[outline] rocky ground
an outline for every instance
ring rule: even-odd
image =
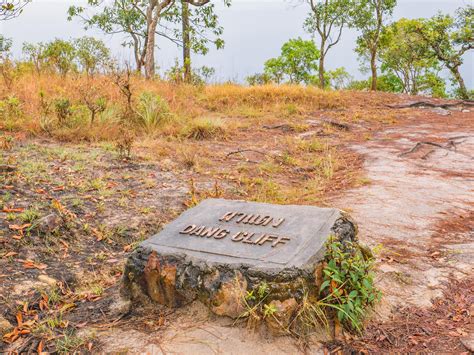
[[[393,97],[377,104],[377,111],[349,107],[341,111],[318,113],[319,121],[310,116],[297,128],[293,122],[268,122],[253,131],[242,129],[226,140],[197,142],[188,149],[207,152],[197,159],[184,154],[175,157],[171,146],[167,157],[155,153],[157,148],[138,143],[133,160],[120,160],[109,144],[75,145],[17,136],[14,144],[2,151],[0,182],[2,205],[0,232],[0,328],[5,333],[0,351],[118,351],[162,353],[268,353],[386,351],[464,352],[473,351],[472,305],[474,301],[473,257],[474,231],[474,107],[462,105],[435,107],[423,103],[413,107],[386,106],[409,103],[410,97]],[[120,302],[118,292],[124,261],[131,250],[186,208],[207,195],[285,203],[289,201],[338,207],[350,212],[359,224],[361,240],[378,250],[377,283],[385,295],[368,322],[363,338],[340,333],[334,342],[323,333],[308,347],[289,337],[272,338],[262,329],[247,329],[246,325],[210,315],[205,307],[197,303],[175,310],[160,308],[127,310],[127,305]],[[322,150],[327,158],[319,163],[318,188],[309,188],[308,181],[315,173],[304,164],[313,155],[319,155]],[[295,142],[306,141],[308,137],[323,139],[327,147],[294,148]],[[276,177],[274,185],[262,183],[268,177]],[[376,113],[387,120],[365,119]],[[297,165],[298,150],[306,160]],[[336,154],[338,161],[327,159],[328,154]],[[352,116],[363,117],[353,121],[346,120]],[[321,124],[329,115],[332,122]],[[280,187],[287,188],[283,196]]]

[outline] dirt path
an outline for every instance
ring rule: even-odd
[[[450,281],[468,278],[472,279],[474,264],[474,128],[472,113],[455,113],[448,119],[440,119],[435,115],[426,117],[421,124],[409,124],[378,133],[372,142],[352,147],[365,156],[365,168],[370,184],[351,191],[333,203],[338,207],[349,210],[359,224],[361,240],[373,247],[381,247],[382,258],[377,267],[379,287],[383,290],[384,298],[377,310],[377,321],[394,320],[402,309],[411,307],[412,311],[432,308],[445,291],[454,291],[448,289]],[[443,344],[438,343],[442,334],[430,334],[424,337],[431,340],[418,350],[445,351],[466,351],[459,340],[474,336],[472,325],[465,327],[458,325]],[[386,345],[392,350],[403,350],[406,345],[411,352],[415,350],[409,338],[415,332],[408,330],[397,347],[392,338]],[[473,302],[474,290],[467,288],[462,294]],[[381,350],[372,344],[365,344],[366,349]],[[438,321],[443,318],[440,313]]]
[[[454,280],[465,280],[472,274],[474,266],[474,147],[474,132],[473,115],[469,113],[453,112],[449,120],[426,111],[418,110],[417,124],[408,122],[375,135],[371,141],[355,144],[352,148],[365,157],[365,169],[370,183],[353,190],[330,202],[334,206],[348,210],[359,223],[361,241],[381,250],[381,260],[377,266],[377,281],[385,296],[373,318],[373,322],[382,326],[369,326],[365,339],[355,341],[352,348],[379,351],[386,349],[416,349],[432,351],[443,350],[462,352],[466,350],[460,341],[472,336],[472,330],[458,319],[453,319],[453,314],[444,313],[436,300],[441,299]],[[159,342],[150,342],[150,337],[142,333],[128,333],[118,329],[109,332],[104,343],[104,350],[130,349],[130,342],[125,339],[132,335],[136,340],[133,348],[159,353],[293,353],[301,351],[293,339],[285,338],[270,339],[264,334],[253,334],[242,328],[231,327],[231,322],[210,318],[205,309],[196,305],[191,308],[176,312],[172,325],[159,334]],[[429,312],[415,319],[420,323],[428,323],[423,329],[428,333],[417,340],[417,328],[408,329],[400,334],[384,337],[376,336],[382,327],[397,327],[397,315],[406,314],[408,308],[410,312]],[[456,298],[454,302],[459,307],[468,305],[473,296],[472,283],[468,282],[460,296],[464,304]],[[437,322],[447,330],[446,334],[428,330],[431,322]],[[324,348],[315,344],[309,351],[322,354]]]

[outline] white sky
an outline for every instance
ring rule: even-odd
[[[233,0],[230,8],[222,7],[222,1],[215,0],[217,11],[224,29],[225,49],[217,51],[212,49],[207,56],[194,58],[194,65],[206,65],[216,68],[215,81],[233,80],[242,81],[247,75],[262,71],[264,61],[272,57],[278,56],[282,44],[289,39],[300,36],[306,39],[311,37],[301,29],[309,7],[299,0]],[[20,56],[22,42],[31,42],[48,41],[56,37],[67,39],[86,35],[94,35],[104,40],[116,56],[123,60],[134,61],[130,49],[121,47],[122,35],[108,36],[94,30],[84,31],[79,19],[68,23],[66,13],[69,6],[73,4],[84,4],[84,1],[58,0],[33,0],[18,18],[1,23],[0,30],[4,35],[13,39],[15,56]],[[473,0],[399,0],[393,16],[394,20],[403,17],[414,18],[432,16],[438,12],[453,13],[457,7],[473,4]],[[357,31],[346,29],[340,43],[329,52],[326,64],[328,70],[342,66],[357,79],[368,76],[360,73],[357,58],[353,51]],[[180,50],[164,39],[159,38],[156,60],[162,72],[173,64],[175,58],[180,56]],[[474,88],[474,50],[466,55],[462,73],[469,88]]]

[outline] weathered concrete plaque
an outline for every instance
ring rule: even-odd
[[[217,314],[238,317],[243,312],[242,295],[264,282],[272,286],[271,296],[267,299],[294,303],[303,293],[304,289],[317,287],[320,281],[321,262],[325,254],[325,243],[332,236],[343,242],[356,242],[356,226],[347,215],[336,209],[307,206],[279,205],[219,199],[208,199],[187,211],[163,228],[161,232],[142,243],[129,258],[124,275],[124,293],[133,299],[150,299],[169,306],[177,306],[199,297]]]
[[[336,220],[340,217],[340,210],[307,206],[286,206],[240,201],[232,201],[220,199],[208,199],[183,214],[164,228],[160,233],[144,242],[142,246],[149,247],[162,253],[184,253],[189,256],[211,263],[242,264],[259,268],[274,268],[279,269],[293,267],[300,268],[320,260],[324,254],[324,245]]]

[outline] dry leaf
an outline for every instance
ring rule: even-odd
[[[7,252],[4,256],[3,254],[3,258],[6,258],[11,257],[19,254],[17,252],[9,251],[11,252]]]
[[[31,269],[35,268],[41,270],[43,270],[47,268],[48,266],[45,264],[40,264],[42,263],[37,264],[30,260],[26,260],[23,265],[25,267],[23,268]]]
[[[24,211],[24,208],[10,208],[4,207],[3,210],[3,212],[10,213],[19,213]]]
[[[44,341],[42,340],[41,340],[38,345],[37,349],[37,353],[40,354],[43,352],[44,345]]]
[[[9,229],[14,230],[22,231],[23,230],[26,228],[30,227],[32,224],[30,223],[26,223],[28,224],[18,225],[15,224],[9,225]]]

